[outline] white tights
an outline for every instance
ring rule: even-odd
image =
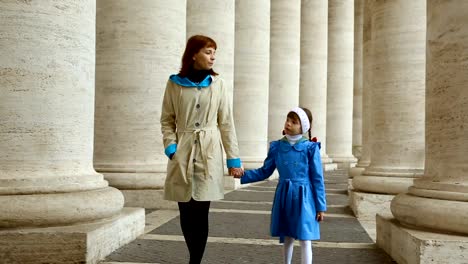
[[[301,264],[312,264],[312,245],[311,240],[300,240],[301,252],[301,258],[302,260]],[[293,248],[295,239],[290,237],[285,237],[284,242],[283,252],[284,256],[284,264],[291,264],[292,257],[293,253]]]

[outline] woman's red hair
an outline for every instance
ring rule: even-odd
[[[212,48],[217,49],[217,45],[215,41],[211,38],[203,35],[194,35],[188,39],[184,53],[182,57],[182,65],[179,74],[182,78],[187,76],[189,72],[193,70],[193,65],[194,63],[193,56],[197,53],[203,48]],[[216,76],[214,75],[219,75],[212,69],[210,69],[210,74]]]

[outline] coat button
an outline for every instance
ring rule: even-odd
[[[195,139],[194,142],[196,144],[199,142]]]
[[[197,126],[200,126],[200,124],[201,123],[197,122],[196,121],[195,126],[199,127]]]
[[[200,104],[197,104],[196,107],[198,110],[200,108]]]
[[[193,162],[196,162],[196,159],[193,159]]]

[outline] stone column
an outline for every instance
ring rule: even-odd
[[[376,212],[389,213],[390,202],[394,195],[407,191],[408,187],[412,185],[414,179],[422,175],[424,166],[424,146],[425,58],[426,14],[425,16],[426,1],[422,0],[410,1],[400,0],[396,1],[375,1],[371,2],[372,24],[372,76],[371,136],[371,162],[362,175],[354,177],[352,183],[355,191],[351,198],[351,205],[357,217],[374,219]]]
[[[127,206],[137,206],[149,208],[174,207],[175,203],[165,201],[161,198],[166,174],[167,157],[165,156],[159,120],[162,98],[169,75],[178,72],[185,43],[185,14],[186,0],[173,1],[169,4],[162,0],[140,0],[136,5],[124,0],[99,0],[97,4],[96,102],[95,143],[94,161],[96,170],[103,173],[112,186],[120,189],[124,193]]]
[[[300,52],[301,0],[279,0],[277,1],[271,1],[271,14],[270,23],[271,27],[270,60],[270,83],[269,96],[268,141],[277,140],[282,136],[282,132],[287,114],[290,109],[298,105],[299,101]]]
[[[363,88],[362,79],[363,73],[362,69],[363,65],[363,19],[364,0],[355,0],[354,5],[354,68],[353,81],[354,85],[353,92],[353,110],[352,153],[358,160],[362,154],[362,145],[363,129],[362,125],[363,105]]]
[[[250,1],[236,0],[235,37],[234,78],[234,112],[240,152],[243,164],[245,168],[256,168],[262,165],[267,153],[268,145],[267,139],[268,127],[268,100],[269,78],[269,57],[270,35],[270,0],[264,0]]]
[[[214,66],[214,70],[219,73],[229,86],[229,90],[232,91],[234,76],[234,71],[235,19],[235,0],[188,0],[187,5],[186,32],[188,38],[193,35],[199,34],[206,35],[214,39],[217,44],[216,61]]]
[[[424,176],[414,182],[408,193],[396,196],[391,203],[391,210],[397,221],[380,217],[381,221],[378,226],[378,243],[400,263],[466,263],[468,242],[468,126],[468,16],[468,2],[461,0],[427,1],[427,11],[426,118],[426,155]],[[403,250],[393,247],[398,244],[410,245]]]
[[[228,86],[228,90],[233,94],[234,76],[234,59],[235,37],[235,0],[191,0],[187,2],[187,15],[186,26],[187,38],[193,35],[199,34],[208,36],[215,40],[217,44],[216,61],[213,69],[223,78]],[[227,168],[225,168],[225,189],[236,189],[240,184],[239,180],[227,175]]]
[[[356,163],[356,159],[352,154],[352,135],[353,113],[353,75],[354,13],[354,0],[328,0],[328,60],[327,105],[327,152],[329,156],[334,162],[338,163],[338,167],[348,168],[352,164]]]
[[[327,37],[328,33],[328,0],[318,0],[314,1],[301,1],[301,31],[300,84],[299,105],[311,110],[313,116],[312,131],[312,136],[317,137],[321,144],[321,155],[323,164],[325,170],[331,170],[336,168],[336,164],[332,163],[326,152],[326,128],[327,106],[327,45],[328,41]]]
[[[372,80],[371,67],[371,57],[372,59],[371,48],[371,15],[370,4],[372,0],[359,0],[355,2],[355,26],[361,27],[361,29],[355,28],[355,43],[360,43],[356,38],[361,38],[361,49],[355,50],[355,57],[360,51],[362,54],[362,58],[360,70],[358,75],[355,68],[355,85],[356,83],[356,79],[361,79],[362,91],[362,110],[361,108],[362,120],[361,124],[362,140],[361,155],[356,166],[349,169],[349,177],[352,178],[356,176],[361,175],[364,170],[370,163],[370,135],[369,131],[370,127],[371,99]],[[361,32],[357,37],[356,32]],[[353,104],[356,106],[356,99]]]
[[[123,210],[124,199],[120,191],[111,187],[93,168],[94,81],[95,59],[95,1],[45,1],[10,1],[2,3],[0,9],[0,79],[0,225],[0,260],[5,263],[74,263],[81,262],[94,263],[120,246],[130,241],[143,232],[144,224],[144,213],[142,209]],[[87,252],[88,247],[95,248],[92,252]]]

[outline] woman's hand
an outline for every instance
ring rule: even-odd
[[[316,219],[319,223],[320,222],[324,220],[325,213],[323,212],[317,212]]]

